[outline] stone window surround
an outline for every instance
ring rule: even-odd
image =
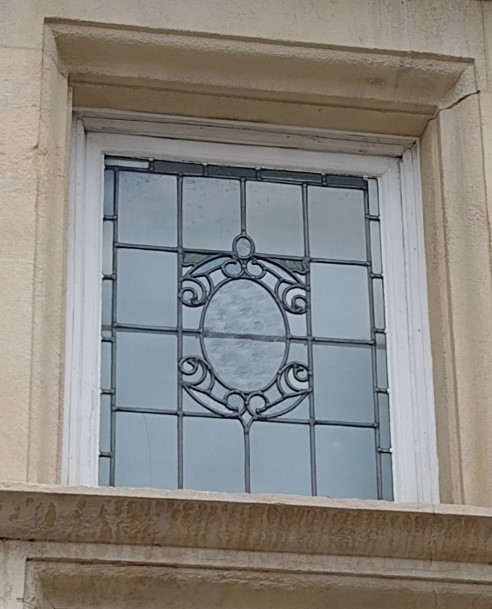
[[[60,482],[61,460],[61,414],[63,402],[63,368],[67,201],[72,106],[153,112],[297,125],[420,137],[420,143],[432,349],[433,353],[441,501],[487,505],[491,484],[487,484],[486,429],[476,423],[485,412],[492,387],[484,367],[492,358],[492,330],[488,321],[492,288],[482,269],[490,268],[489,240],[478,100],[473,60],[416,53],[397,53],[184,32],[162,31],[47,19],[44,30],[40,147],[42,152],[39,170],[42,178],[38,194],[37,253],[35,277],[31,420],[29,442],[28,481]],[[464,173],[461,165],[463,156],[470,158]]]
[[[99,606],[106,589],[114,602],[144,599],[147,606],[162,606],[163,594],[177,595],[184,585],[197,591],[188,606],[214,591],[227,601],[227,582],[232,581],[247,604],[261,607],[262,592],[265,606],[286,606],[297,590],[312,606],[388,607],[441,606],[452,608],[490,606],[490,510],[463,506],[436,506],[272,497],[262,497],[108,489],[72,489],[32,484],[36,482],[60,483],[61,458],[65,322],[67,205],[72,105],[78,106],[298,125],[308,127],[420,137],[421,164],[442,502],[491,505],[486,452],[487,426],[482,426],[492,389],[487,368],[491,358],[492,330],[488,323],[492,290],[484,269],[490,268],[488,223],[481,142],[479,99],[473,59],[377,51],[103,25],[47,19],[44,30],[39,173],[31,393],[27,485],[4,484],[0,490],[2,571],[9,587],[6,607]]]
[[[39,193],[40,206],[48,193],[59,203],[49,211],[61,228],[67,222],[60,206],[65,199],[70,105],[166,112],[203,116],[261,120],[306,126],[333,128],[420,136],[432,337],[442,501],[484,503],[482,486],[473,472],[484,472],[486,455],[478,449],[472,419],[478,420],[489,393],[486,378],[476,380],[483,361],[489,361],[490,344],[483,340],[488,312],[485,305],[490,285],[471,271],[464,273],[462,252],[476,262],[476,268],[489,268],[482,152],[475,145],[480,139],[479,112],[473,60],[413,53],[401,54],[199,34],[156,31],[48,20],[45,25],[42,104],[47,168],[44,192]],[[57,316],[61,328],[64,248],[54,262],[55,247],[65,248],[62,236],[48,249],[42,231],[46,216],[40,217],[38,251],[43,257],[35,281],[39,295],[34,333],[35,347],[33,377],[42,379],[33,392],[33,416],[47,416],[52,429],[56,427],[62,400],[60,382],[51,382],[62,372],[56,354],[60,352],[61,334],[59,329],[48,339],[49,326]],[[33,425],[29,479],[44,480],[36,472],[41,454],[48,459],[50,473],[46,481],[59,479],[61,453],[46,446],[46,440]],[[464,180],[460,176],[459,158],[451,150],[458,144],[474,160]],[[42,361],[35,341],[53,341],[52,361]],[[57,314],[48,320],[40,308],[55,296]],[[485,293],[473,303],[467,295],[474,285]],[[468,201],[476,213],[462,217]],[[469,343],[482,340],[478,349]],[[46,270],[56,271],[49,280]]]

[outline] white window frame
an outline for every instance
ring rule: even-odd
[[[96,486],[98,473],[102,211],[104,155],[114,155],[310,171],[371,177],[378,179],[385,297],[389,385],[390,390],[394,501],[439,503],[438,469],[424,243],[418,143],[415,139],[219,121],[142,115],[79,110],[74,118],[67,289],[67,321],[63,479],[64,484]]]

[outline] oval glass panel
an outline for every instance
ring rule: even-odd
[[[230,280],[223,285],[212,298],[204,314],[204,348],[206,355],[218,378],[229,387],[246,392],[258,391],[269,386],[283,362],[286,350],[286,325],[282,314],[272,295],[259,284],[247,279]]]

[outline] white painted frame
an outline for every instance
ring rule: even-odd
[[[155,116],[79,109],[74,120],[73,134],[72,184],[69,238],[63,482],[70,485],[97,486],[99,430],[99,390],[103,172],[105,154],[201,162],[357,175],[378,178],[380,201],[390,395],[394,490],[395,501],[439,503],[438,470],[428,308],[418,144],[415,139],[219,121]]]

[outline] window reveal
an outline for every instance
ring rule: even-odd
[[[101,484],[257,492],[286,492],[367,498],[392,498],[388,387],[386,370],[384,304],[376,181],[318,174],[107,158],[104,210],[100,480]]]

